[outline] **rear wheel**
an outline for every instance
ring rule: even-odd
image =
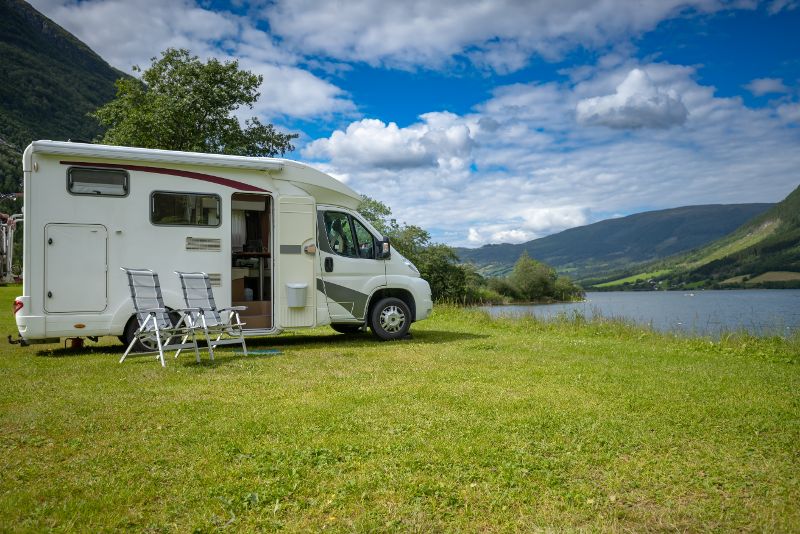
[[[136,332],[139,326],[136,316],[131,317],[126,325],[123,335],[119,337],[120,341],[127,347],[133,340]],[[137,341],[132,348],[132,353],[149,352],[152,350],[157,350],[157,346],[154,348],[150,348],[140,341]],[[153,345],[155,345],[155,340],[153,339]],[[147,343],[149,346],[151,343]]]
[[[142,337],[132,348],[132,352],[136,353],[147,352],[154,352],[158,351],[158,346],[155,331]],[[139,326],[136,316],[131,317],[126,325],[123,335],[119,337],[120,341],[127,347],[132,341]],[[173,326],[179,321],[180,315],[176,312],[170,310],[168,315]],[[170,338],[173,343],[178,342],[177,337]],[[162,339],[162,344],[168,340]]]
[[[399,299],[394,297],[388,297],[381,300],[371,309],[369,325],[374,335],[382,340],[393,340],[405,337],[410,327],[411,321],[411,314],[409,308],[406,303]]]
[[[331,324],[331,328],[337,332],[344,334],[357,334],[363,332],[364,328],[364,324],[335,323]]]

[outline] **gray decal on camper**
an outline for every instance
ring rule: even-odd
[[[317,278],[317,289],[326,294],[328,298],[340,304],[347,309],[349,304],[353,304],[352,312],[354,317],[358,319],[363,319],[367,302],[369,296],[365,294],[352,289]]]
[[[280,245],[280,254],[301,254],[302,250],[301,245]]]

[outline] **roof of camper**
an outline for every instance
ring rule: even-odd
[[[292,167],[310,172],[289,178],[275,177],[293,182],[332,190],[360,202],[360,195],[346,185],[332,177],[304,163],[281,158],[254,157],[175,151],[71,142],[41,140],[32,142],[29,149],[37,153],[70,155],[120,160],[213,166],[214,167],[248,169],[278,172],[287,167]]]

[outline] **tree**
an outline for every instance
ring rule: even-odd
[[[143,71],[137,65],[132,70],[142,72],[141,79],[123,78],[116,81],[117,92],[116,98],[92,114],[107,130],[101,139],[103,143],[150,148],[254,156],[274,156],[294,149],[291,140],[297,138],[298,134],[286,134],[276,131],[272,124],[262,124],[256,117],[246,120],[243,127],[233,113],[243,105],[252,109],[260,94],[257,90],[264,78],[239,68],[237,61],[221,62],[213,58],[204,63],[184,49],[170,49],[163,52],[161,58],[152,58],[152,65]]]
[[[358,207],[358,212],[378,230],[383,234],[388,233],[389,227],[389,218],[391,215],[391,209],[385,204],[366,195],[361,194],[361,202]]]
[[[458,262],[458,258],[453,248],[442,244],[434,244],[420,250],[418,264],[421,275],[430,285],[433,298],[437,301],[461,302],[465,300],[467,289],[467,278],[465,269]]]
[[[555,284],[557,277],[556,271],[551,267],[543,263],[530,258],[525,250],[516,263],[509,277],[509,280],[516,290],[520,298],[527,300],[535,300],[544,298],[553,297],[555,292]]]
[[[564,301],[568,301],[584,294],[582,289],[573,282],[570,277],[563,275],[559,275],[555,282],[554,289],[554,296],[557,300]]]
[[[430,234],[419,226],[398,223],[396,219],[391,218],[391,209],[385,204],[366,195],[361,195],[362,201],[358,208],[359,213],[367,219],[377,230],[390,239],[392,247],[416,265],[419,261],[419,255],[424,248],[430,245]]]
[[[415,265],[419,269],[421,276],[429,282],[434,300],[457,302],[465,299],[467,274],[463,266],[458,264],[458,259],[453,248],[443,244],[433,244],[429,233],[419,226],[402,223],[391,217],[391,210],[386,204],[362,194],[362,201],[358,210],[377,230],[390,239],[391,246]]]
[[[512,285],[507,277],[493,277],[488,279],[487,284],[489,289],[505,297],[515,300],[519,299],[516,288]]]
[[[387,233],[393,247],[413,263],[420,263],[422,253],[427,247],[432,246],[430,242],[430,235],[427,231],[420,227],[415,225],[398,225],[395,220],[392,220],[392,225]]]
[[[525,252],[519,259],[509,277],[484,279],[472,265],[460,264],[455,249],[444,244],[432,243],[430,234],[420,227],[397,222],[391,215],[391,210],[386,204],[362,194],[358,211],[378,230],[391,241],[392,247],[413,263],[419,269],[421,276],[430,283],[433,300],[465,304],[484,302],[501,302],[505,298],[527,300],[552,299],[569,300],[582,293],[581,288],[572,283],[567,277],[559,278],[552,267],[532,259]]]

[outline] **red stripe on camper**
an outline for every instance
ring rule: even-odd
[[[270,191],[238,181],[213,175],[189,171],[165,168],[135,165],[125,164],[68,161],[61,161],[59,164],[121,169],[177,176],[209,182],[225,186],[244,191],[263,192],[270,192]]]

